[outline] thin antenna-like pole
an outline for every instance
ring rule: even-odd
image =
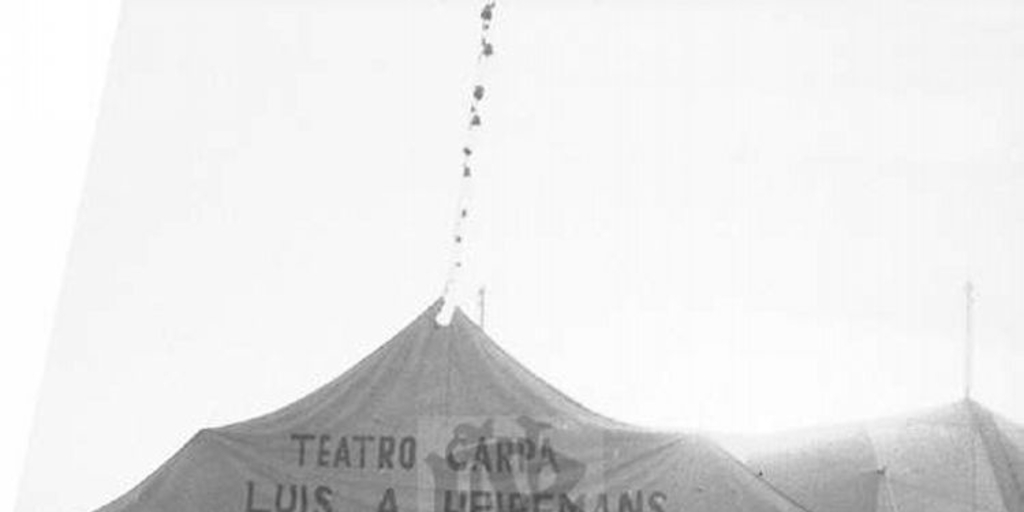
[[[969,401],[971,396],[973,381],[973,321],[974,287],[972,281],[967,281],[964,286],[965,300],[965,346],[964,369],[964,398]],[[977,508],[977,459],[973,408],[967,403],[967,413],[970,420],[968,434],[970,441],[970,468],[971,512],[975,512]]]
[[[479,317],[479,324],[482,329],[485,324],[486,300],[486,288],[482,285],[478,290]]]
[[[964,398],[971,399],[973,380],[973,316],[974,294],[974,287],[971,281],[967,281],[964,286],[965,298],[965,334],[964,347],[965,351],[964,360]]]

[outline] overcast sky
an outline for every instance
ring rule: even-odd
[[[957,400],[962,384],[965,279],[976,282],[977,396],[984,404],[1020,422],[1024,417],[1024,281],[1024,6],[1015,1],[586,1],[518,1],[498,5],[475,188],[466,289],[487,286],[487,329],[504,348],[548,381],[598,412],[644,425],[754,432],[871,417]],[[60,305],[19,510],[60,512],[95,508],[136,484],[200,428],[238,421],[283,405],[335,377],[387,339],[439,296],[445,277],[478,33],[476,1],[348,2],[274,0],[125,0]]]

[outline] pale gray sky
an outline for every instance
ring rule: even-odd
[[[960,397],[964,279],[977,283],[977,396],[997,411],[1024,422],[1024,267],[1024,7],[1016,1],[754,2],[518,1],[498,5],[470,239],[468,285],[488,285],[488,330],[502,346],[545,379],[599,412],[639,424],[753,432],[868,417],[954,400]],[[264,0],[126,0],[58,317],[19,509],[61,512],[94,508],[131,487],[201,427],[241,420],[284,404],[346,370],[436,299],[444,281],[478,27],[476,2],[348,2]]]

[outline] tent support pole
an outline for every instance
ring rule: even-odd
[[[478,290],[479,317],[479,324],[482,329],[485,325],[486,309],[486,289],[483,285]]]
[[[973,318],[974,286],[969,280],[964,284],[965,302],[965,315],[964,366],[963,370],[964,374],[963,391],[965,399],[970,399],[972,394],[973,378]]]

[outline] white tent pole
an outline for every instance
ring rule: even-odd
[[[964,364],[964,398],[970,401],[973,381],[973,318],[974,286],[969,280],[964,284],[965,302],[965,333],[964,347],[965,351]],[[976,496],[976,481],[977,477],[974,429],[970,428],[968,432],[970,443],[970,470],[971,508],[972,512],[977,509]],[[968,405],[967,411],[973,427],[973,409]]]
[[[974,287],[971,281],[967,281],[964,286],[965,300],[965,332],[964,349],[965,349],[963,374],[964,398],[971,399],[973,380],[973,319]]]
[[[483,285],[478,290],[479,316],[479,324],[481,328],[484,328],[485,323],[486,305],[486,289]]]

